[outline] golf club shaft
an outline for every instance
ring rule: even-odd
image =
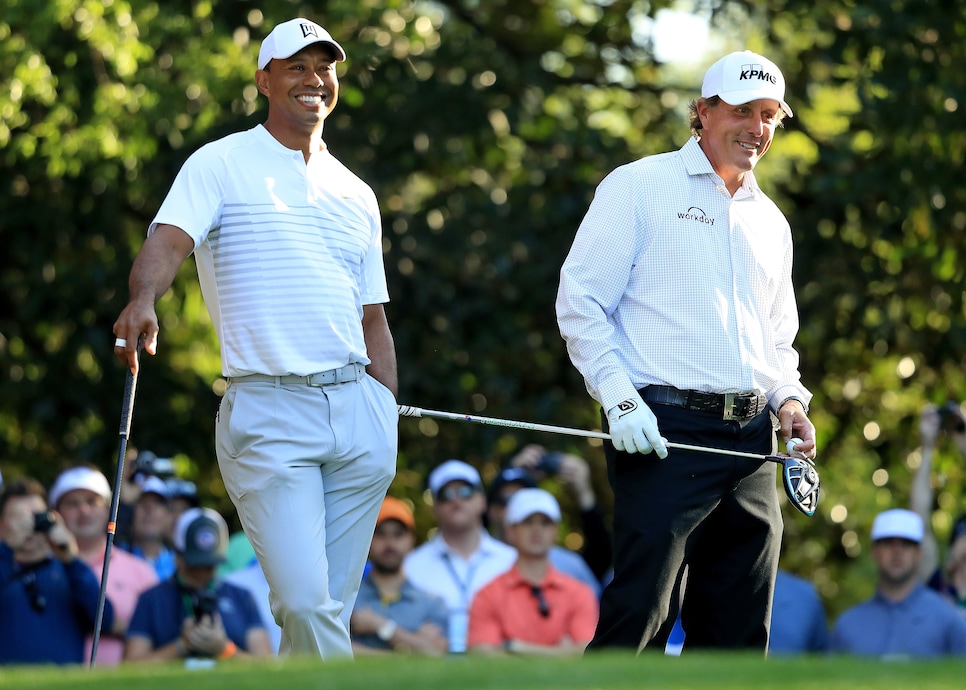
[[[603,432],[509,420],[424,409],[419,407],[400,405],[398,409],[400,416],[413,417],[432,417],[457,421],[461,421],[520,429],[607,440],[611,438],[610,434]],[[686,450],[742,457],[762,461],[769,461],[781,464],[781,457],[761,455],[752,453],[684,444],[672,442],[666,442],[667,447],[674,449]]]
[[[106,600],[106,592],[111,554],[116,530],[121,485],[123,480],[124,463],[132,421],[137,380],[137,374],[132,373],[129,368],[126,375],[119,432],[119,443],[114,484],[109,519],[107,527],[107,538],[103,563],[90,660],[90,668],[94,667],[97,653]],[[141,343],[139,338],[137,351],[139,355]]]

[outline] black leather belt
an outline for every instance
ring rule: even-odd
[[[749,420],[767,409],[767,398],[757,393],[738,394],[734,393],[711,393],[689,390],[683,390],[670,386],[651,385],[641,389],[640,394],[645,402],[676,406],[695,411],[718,415],[722,420],[735,421]]]

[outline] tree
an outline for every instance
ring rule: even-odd
[[[0,278],[0,392],[0,461],[6,477],[30,472],[48,484],[62,467],[90,460],[112,475],[124,372],[113,358],[111,326],[126,299],[126,274],[156,209],[186,155],[207,141],[262,121],[265,107],[252,82],[257,45],[273,24],[299,14],[319,19],[347,49],[340,104],[327,126],[326,139],[336,155],[374,187],[382,205],[391,302],[387,307],[400,359],[400,403],[576,427],[599,428],[599,414],[568,359],[552,313],[558,270],[599,179],[616,166],[647,154],[679,147],[687,139],[686,103],[697,95],[702,70],[660,63],[653,55],[642,22],[673,2],[543,0],[329,1],[322,10],[289,0],[260,9],[245,0],[163,3],[142,0],[35,3],[0,0],[0,235],[4,239]],[[795,114],[760,167],[759,180],[787,214],[794,230],[803,378],[812,389],[825,498],[815,519],[786,513],[786,566],[817,579],[834,612],[866,592],[870,581],[862,550],[874,513],[905,502],[911,467],[916,462],[915,414],[923,401],[966,398],[962,240],[966,189],[958,180],[964,141],[958,115],[966,83],[961,71],[966,17],[954,3],[879,2],[710,0],[691,4],[711,18],[716,51],[757,48],[783,66]],[[176,457],[181,474],[198,482],[207,501],[232,516],[213,458],[212,419],[222,390],[217,347],[190,261],[160,305],[161,353],[143,363],[131,444]],[[522,443],[536,442],[585,454],[606,500],[601,447],[573,439],[453,423],[407,419],[400,422],[399,472],[392,492],[413,498],[421,525],[426,522],[425,476],[435,463],[457,455],[483,468],[485,478]],[[935,460],[943,482],[933,524],[941,537],[962,495],[962,469],[943,453]]]

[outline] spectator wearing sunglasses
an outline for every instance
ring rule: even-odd
[[[98,581],[94,573],[78,556],[78,544],[58,513],[48,511],[46,492],[40,483],[30,477],[9,482],[0,495],[0,664],[80,664],[84,662],[85,636],[94,629],[99,595]],[[102,627],[103,632],[110,633],[115,620],[113,605],[106,599]]]
[[[413,586],[442,597],[448,609],[449,652],[465,653],[469,609],[473,596],[485,585],[512,566],[517,556],[515,549],[489,535],[483,525],[486,502],[481,477],[474,467],[459,460],[447,460],[430,473],[428,482],[438,528],[432,539],[413,550],[404,562],[404,570]]]
[[[469,620],[468,647],[470,651],[492,654],[510,653],[560,656],[581,654],[594,635],[598,617],[598,602],[594,591],[586,584],[555,569],[550,561],[549,553],[557,538],[561,516],[559,505],[550,493],[537,487],[517,490],[509,499],[505,519],[507,539],[516,547],[517,559],[513,567],[480,590],[473,599]]]

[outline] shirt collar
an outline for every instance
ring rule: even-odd
[[[686,171],[690,176],[707,175],[717,175],[696,138],[692,136],[680,150]],[[741,187],[736,192],[733,198],[737,200],[744,198],[757,198],[761,193],[753,171],[748,171],[743,175]]]
[[[473,557],[480,555],[488,556],[497,551],[502,543],[493,537],[484,529],[480,527],[480,542],[476,551],[474,552]],[[438,531],[431,541],[438,552],[442,555],[462,556],[448,545]]]
[[[544,589],[553,589],[561,587],[564,582],[563,575],[556,569],[552,565],[548,563],[546,572],[538,586]],[[530,581],[524,578],[516,563],[507,573],[509,584],[511,588],[522,587],[529,587],[533,586]]]

